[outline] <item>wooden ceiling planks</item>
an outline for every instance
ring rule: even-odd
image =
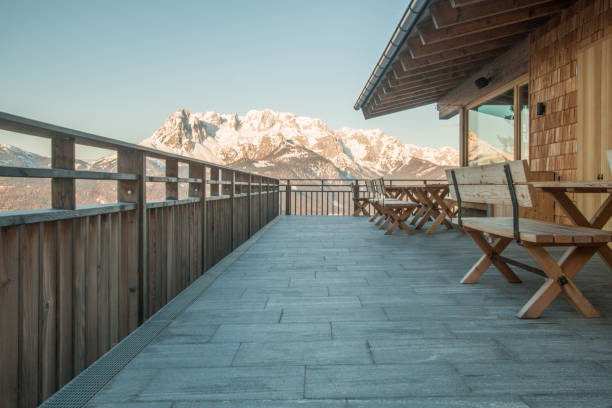
[[[365,117],[370,118],[436,102],[462,85],[484,66],[505,53],[512,47],[526,38],[529,32],[555,14],[566,8],[575,0],[434,0],[418,22],[412,35],[406,39],[396,59],[371,93],[362,108]]]

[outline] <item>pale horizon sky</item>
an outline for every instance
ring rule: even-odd
[[[262,110],[267,108],[322,119],[332,130],[345,126],[365,129],[378,128],[403,142],[436,147],[447,146],[458,147],[458,118],[440,122],[434,105],[367,120],[352,107],[409,2],[394,0],[380,2],[348,0],[275,1],[184,1],[178,5],[164,1],[94,2],[71,1],[37,2],[25,0],[10,2],[5,0],[0,5],[0,111],[135,143],[151,135],[176,110],[183,108],[193,112],[245,113],[251,109]],[[39,139],[0,133],[2,143],[15,144],[48,156],[49,144]],[[84,152],[80,158],[88,159],[96,153]]]

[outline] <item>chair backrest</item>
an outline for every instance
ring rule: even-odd
[[[454,171],[455,178],[461,201],[494,204],[512,205],[512,199],[505,167],[509,169],[518,207],[533,207],[535,194],[533,186],[529,185],[529,171],[526,161],[518,160],[509,162],[470,167],[463,167],[445,170],[450,187],[449,194],[452,199],[457,199],[452,175]]]
[[[386,195],[385,193],[384,182],[382,178],[378,178],[380,179],[376,179],[376,182],[378,189],[379,194],[384,198]]]
[[[374,192],[371,180],[365,180],[365,182],[367,193],[369,198],[374,198],[375,193]]]

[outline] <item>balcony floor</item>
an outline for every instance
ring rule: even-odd
[[[514,316],[540,285],[542,278],[519,270],[523,284],[508,284],[495,269],[489,269],[476,285],[460,285],[459,280],[481,254],[469,238],[456,231],[441,230],[432,237],[420,231],[410,237],[401,231],[387,237],[364,217],[284,217],[267,231],[153,341],[89,402],[90,407],[401,407],[408,406],[421,407],[609,407],[612,399],[612,274],[596,256],[578,276],[575,281],[605,318],[585,320],[560,296],[539,320],[520,320]],[[506,253],[530,259],[526,251],[514,244]]]

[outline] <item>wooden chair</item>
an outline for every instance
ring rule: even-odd
[[[388,196],[384,186],[384,181],[382,178],[374,181],[379,196],[380,197],[371,201],[372,205],[383,215],[377,224],[385,220],[380,227],[382,229],[389,227],[385,233],[386,235],[390,235],[399,227],[409,234],[413,234],[413,233],[406,224],[407,218],[418,208],[419,204],[415,202],[395,199]]]
[[[612,232],[597,229],[558,224],[535,220],[518,218],[519,207],[534,207],[535,190],[529,183],[529,172],[525,160],[505,163],[445,170],[451,187],[451,198],[456,200],[459,208],[458,217],[453,219],[472,239],[484,254],[469,271],[462,280],[463,284],[475,283],[490,265],[494,265],[510,283],[520,283],[521,281],[508,265],[513,265],[545,277],[545,282],[519,312],[518,318],[537,318],[559,294],[563,293],[572,305],[585,317],[600,317],[599,313],[576,286],[573,279],[580,270],[600,247],[612,241]],[[512,205],[514,217],[481,217],[461,218],[461,205],[462,201],[492,204]],[[536,268],[518,261],[501,256],[502,251],[514,240],[525,248],[542,269]],[[570,247],[558,262],[546,251],[547,247]],[[485,236],[493,238],[492,245],[488,242]]]
[[[367,208],[366,208],[369,204],[370,195],[368,189],[368,193],[366,197],[353,197],[352,200],[354,203],[354,209],[353,216],[359,216],[361,212],[364,216],[369,216],[369,212]],[[360,187],[359,186],[359,181],[356,181],[354,187],[354,195],[358,195]],[[366,189],[367,187],[367,179],[366,181]]]

